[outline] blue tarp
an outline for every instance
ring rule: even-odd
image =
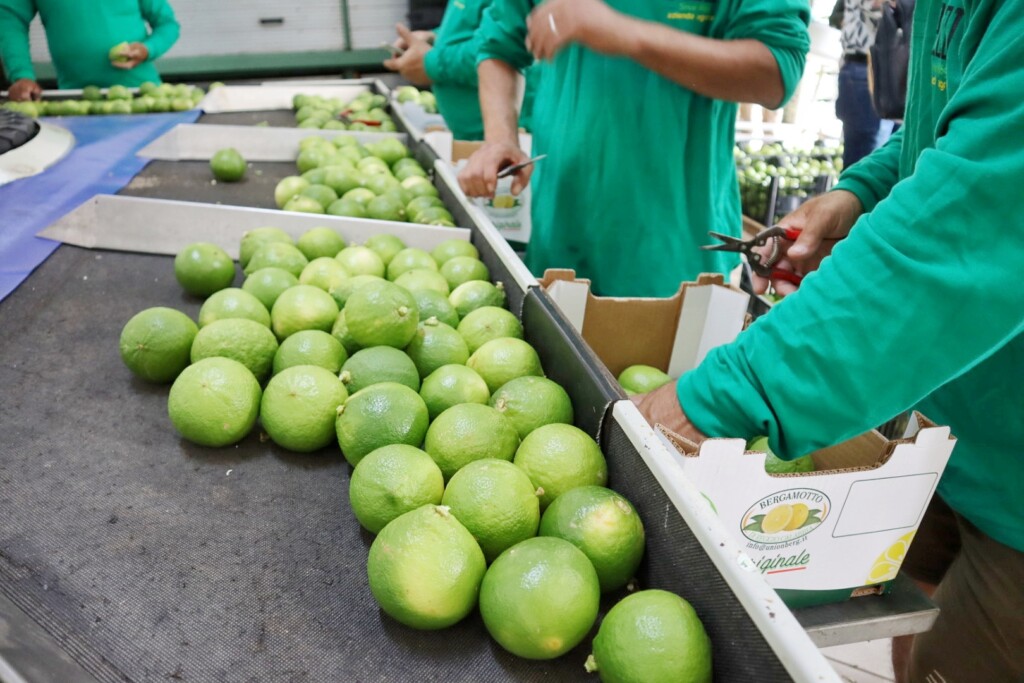
[[[42,121],[68,129],[76,137],[76,146],[65,158],[41,174],[0,186],[0,301],[4,298],[58,247],[59,243],[39,238],[36,234],[96,194],[114,194],[124,187],[149,162],[134,155],[138,150],[176,125],[193,122],[201,115],[197,109],[189,112],[123,116],[69,117]]]

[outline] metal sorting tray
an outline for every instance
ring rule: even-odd
[[[7,495],[0,502],[0,518],[9,520],[0,539],[0,591],[43,628],[51,639],[97,680],[381,680],[582,680],[589,640],[558,661],[532,662],[510,656],[490,641],[477,615],[444,632],[418,632],[401,626],[381,614],[367,590],[364,563],[370,536],[360,530],[344,499],[350,469],[334,447],[309,456],[288,453],[252,434],[235,447],[212,451],[179,439],[165,416],[166,389],[139,382],[122,366],[114,343],[125,320],[143,307],[169,304],[196,316],[200,302],[180,292],[168,256],[63,247],[0,306],[0,375],[6,388],[0,427],[7,436],[0,461]],[[638,578],[642,586],[675,589],[694,603],[713,637],[717,680],[837,680],[791,615],[756,575],[745,575],[732,558],[712,559],[714,541],[697,538],[679,513],[678,492],[668,494],[640,448],[645,428],[607,410],[612,398],[586,370],[578,350],[559,327],[542,292],[527,291],[520,302],[527,338],[537,346],[549,374],[568,385],[582,429],[601,432],[614,486],[637,504],[649,528],[647,558]],[[57,228],[104,236],[115,235],[118,249],[172,252],[195,236],[190,231],[207,230],[213,241],[237,238],[267,211],[100,196],[57,224]],[[407,229],[407,239],[439,240],[457,231],[277,212],[283,228],[296,232],[316,224],[335,225],[350,238],[365,238],[365,230]],[[478,232],[456,232],[479,244],[485,262],[498,277],[509,269]]]

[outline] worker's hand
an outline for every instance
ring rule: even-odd
[[[580,43],[597,52],[608,54],[620,51],[620,24],[625,18],[601,0],[548,0],[534,9],[527,19],[528,35],[526,41],[527,49],[539,60],[550,60],[568,44]]]
[[[149,57],[149,52],[147,47],[143,43],[135,42],[129,44],[119,52],[125,58],[121,60],[111,60],[111,65],[118,69],[130,70],[147,61]]]
[[[399,72],[408,81],[417,86],[431,86],[431,80],[426,71],[424,61],[425,56],[432,48],[431,44],[422,37],[418,36],[402,24],[398,24],[396,28],[399,34],[399,39],[404,41],[406,45],[404,53],[400,56],[390,58],[383,63],[386,69]]]
[[[426,42],[432,46],[435,41],[435,33],[432,31],[426,31],[420,30],[414,31],[410,31],[402,24],[395,25],[398,36],[392,45],[399,50],[404,51],[409,48],[409,44],[403,35],[403,31],[410,33],[415,38]]]
[[[12,84],[8,91],[9,99],[13,101],[37,101],[41,99],[42,90],[38,83],[31,79],[19,79]]]
[[[498,183],[497,174],[500,170],[508,166],[518,164],[529,160],[529,156],[513,143],[505,143],[485,142],[483,146],[471,155],[467,165],[459,174],[458,179],[461,187],[468,197],[493,197]],[[511,189],[513,195],[519,195],[529,182],[533,166],[531,165],[518,171],[515,175]]]
[[[676,389],[676,382],[671,382],[649,393],[631,397],[632,401],[652,427],[659,424],[694,442],[699,443],[708,438],[693,425],[685,414],[680,404]]]
[[[846,237],[863,211],[860,201],[853,193],[842,190],[834,190],[808,201],[779,221],[779,225],[786,228],[797,228],[803,231],[794,243],[780,241],[780,246],[786,253],[776,265],[778,269],[794,271],[802,275],[816,270],[824,258],[830,254],[837,241]],[[774,280],[770,283],[778,294],[784,296],[795,291],[798,287],[790,282]],[[769,280],[753,274],[753,284],[755,292],[760,293],[767,291]],[[767,256],[771,248],[766,246],[762,252]]]

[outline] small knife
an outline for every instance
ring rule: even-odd
[[[498,172],[496,177],[499,179],[507,177],[516,173],[520,170],[534,164],[539,161],[547,157],[546,153],[535,157],[534,157],[524,162],[506,167]]]

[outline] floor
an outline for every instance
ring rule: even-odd
[[[891,659],[891,640],[877,640],[827,648],[821,651],[840,675],[843,681],[849,683],[890,683],[894,681]]]

